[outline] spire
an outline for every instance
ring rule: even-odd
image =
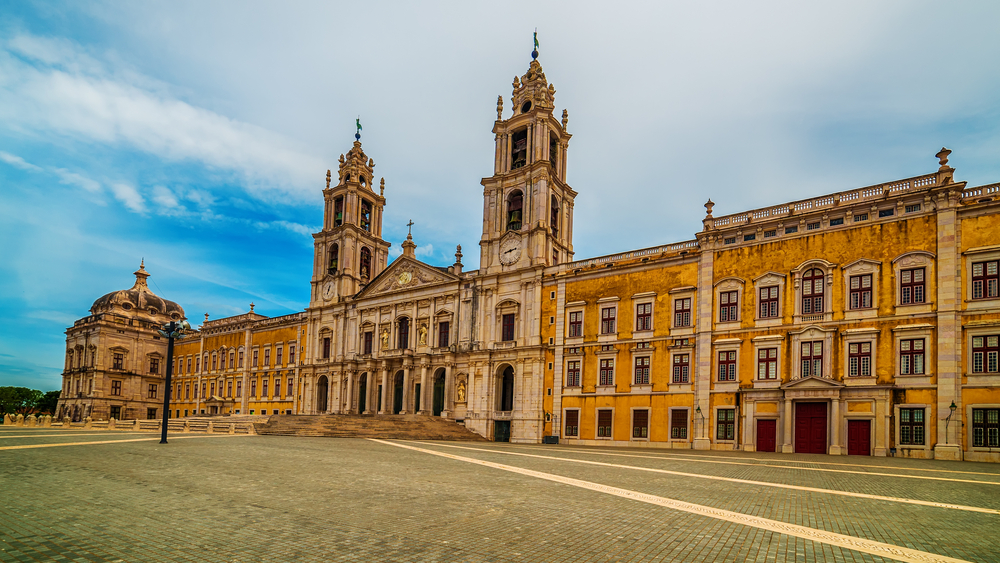
[[[413,259],[415,259],[415,249],[417,245],[413,242],[411,229],[414,223],[411,219],[408,224],[408,234],[406,239],[401,245],[403,251],[403,255]]]
[[[144,268],[144,257],[141,261],[140,268],[134,272],[136,279],[135,283],[132,289],[138,289],[149,292],[146,280],[150,275]]]
[[[531,54],[533,60],[537,60],[538,56],[538,49],[539,45],[537,37],[537,28],[536,28],[533,35],[533,42],[534,46],[533,50]]]
[[[359,115],[356,121],[356,133],[355,135],[356,141],[360,141],[361,136],[360,134],[362,130],[362,126],[360,123],[360,119]]]

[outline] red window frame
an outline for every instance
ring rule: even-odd
[[[734,349],[729,351],[722,351],[718,352],[718,381],[736,381],[736,359],[737,353]]]
[[[613,411],[610,409],[599,409],[597,412],[597,438],[612,438]]]
[[[674,300],[674,327],[687,327],[691,326],[691,297],[679,298]]]
[[[724,291],[719,294],[720,305],[719,306],[719,322],[733,322],[738,320],[738,291]]]
[[[779,286],[768,286],[759,288],[759,318],[774,318],[778,317],[779,303],[778,294]]]
[[[850,308],[851,310],[872,308],[873,304],[872,291],[872,282],[873,278],[872,274],[864,274],[850,277],[849,282],[850,293],[849,298]]]
[[[264,349],[264,361],[263,366],[266,367],[270,366],[270,347],[268,347]],[[214,369],[214,357],[213,359],[213,371]]]
[[[242,396],[242,380],[237,379],[236,384],[236,391],[235,398],[241,398]]]
[[[578,387],[581,385],[580,378],[580,366],[581,362],[578,360],[571,360],[567,362],[567,372],[566,383],[567,387]]]
[[[275,366],[281,366],[282,364],[283,351],[283,347],[281,346],[277,346],[276,348],[275,361]]]
[[[996,260],[973,263],[972,288],[972,299],[988,299],[1000,297],[1000,261]]]
[[[148,393],[147,398],[153,399],[157,398],[158,392],[157,384],[151,383],[148,386]]]
[[[671,439],[687,439],[688,415],[687,409],[673,409],[671,412],[670,434]]]
[[[824,305],[825,275],[823,271],[817,268],[813,268],[806,271],[802,279],[802,314],[819,314],[825,312]]]
[[[772,380],[777,379],[777,348],[761,348],[757,350],[758,363],[757,378],[760,380]]]
[[[672,383],[690,383],[690,369],[689,354],[685,353],[686,354],[674,354],[672,361]]]
[[[373,353],[373,348],[374,336],[373,331],[365,331],[363,339],[363,355],[369,355]],[[290,356],[292,356],[294,352],[293,347],[290,351]]]
[[[409,338],[409,318],[404,317],[399,320],[397,330],[397,349],[404,349],[408,348]]]
[[[512,313],[502,314],[502,341],[513,341],[515,333],[515,315]]]
[[[149,374],[159,374],[159,358],[150,358],[150,365]]]
[[[616,307],[606,307],[601,309],[601,334],[611,334],[615,332],[616,311]]]
[[[823,341],[808,341],[800,343],[800,376],[804,378],[812,376],[819,377],[823,377],[822,373],[823,369]]]
[[[264,376],[261,380],[261,398],[267,398],[268,396],[269,378]]]
[[[998,366],[998,356],[1000,356],[1000,335],[984,335],[982,336],[974,336],[972,342],[973,365],[972,368],[973,373],[996,373],[1000,372],[1000,366]]]
[[[599,385],[604,386],[610,386],[614,385],[614,364],[615,360],[610,358],[600,359],[599,381]]]
[[[234,369],[235,367],[235,352],[230,350],[229,355],[229,369]]]
[[[926,285],[925,268],[914,268],[900,271],[900,304],[913,304],[924,303],[926,299]]]
[[[293,366],[295,362],[295,354],[296,348],[294,344],[290,344],[289,347],[288,363]],[[242,366],[242,360],[241,363],[241,368]]]
[[[871,364],[872,342],[852,342],[848,344],[848,375],[851,377],[871,377]]]
[[[917,339],[908,339],[900,340],[900,355],[899,362],[901,375],[915,375],[924,374],[926,370],[926,354],[925,339],[919,338]]]
[[[579,410],[575,409],[565,410],[565,416],[564,435],[568,437],[578,437],[579,433]]]
[[[652,330],[651,318],[652,316],[652,303],[641,303],[636,305],[636,331],[647,331]]]
[[[438,347],[445,347],[449,346],[450,342],[450,321],[443,321],[438,323]]]
[[[575,311],[569,313],[569,333],[568,337],[582,337],[583,311]]]
[[[634,384],[639,385],[648,385],[650,382],[650,356],[638,356],[635,358],[634,373]]]
[[[637,409],[633,411],[632,432],[632,438],[648,438],[649,422],[649,409]]]
[[[257,378],[255,377],[250,379],[250,391],[249,389],[250,394],[249,396],[256,399],[257,382]],[[196,397],[197,399],[197,392]]]

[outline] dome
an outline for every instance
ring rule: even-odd
[[[147,285],[146,280],[150,274],[144,270],[144,260],[134,274],[136,278],[135,284],[130,289],[111,292],[101,297],[94,302],[90,310],[92,314],[114,311],[120,314],[124,312],[131,314],[146,316],[156,319],[178,320],[186,318],[183,309],[175,302],[163,299],[151,292]]]

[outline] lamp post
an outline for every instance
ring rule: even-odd
[[[946,420],[946,444],[950,444],[949,437],[949,429],[950,421],[957,408],[957,407],[953,400],[949,406],[950,412]]]
[[[173,347],[174,343],[174,339],[182,339],[185,335],[183,331],[191,329],[190,324],[186,321],[176,322],[172,321],[163,326],[163,329],[158,331],[160,335],[168,339],[166,366],[166,372],[161,437],[160,444],[167,444],[167,434],[169,418],[170,400],[172,385]]]

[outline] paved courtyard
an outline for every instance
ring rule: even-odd
[[[260,561],[762,561],[1000,561],[1000,465],[874,458],[513,445],[187,434],[160,446],[157,434],[0,427],[0,561],[169,562]]]

